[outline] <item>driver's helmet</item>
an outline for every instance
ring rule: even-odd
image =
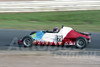
[[[55,33],[58,33],[60,29],[57,27],[53,29],[54,34]]]

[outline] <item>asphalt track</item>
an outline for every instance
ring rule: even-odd
[[[15,43],[16,46],[17,39],[18,40],[22,38],[26,35],[28,35],[33,31],[31,30],[12,30],[14,29],[10,30],[4,29],[0,29],[0,50],[6,50],[12,45],[13,47]],[[93,33],[92,31],[92,35],[90,36],[92,36],[92,40],[91,44],[88,45],[86,49],[92,49],[99,50],[100,48],[100,43],[99,45],[100,41],[100,38],[99,40],[100,36],[100,33]],[[17,47],[18,47],[18,46],[17,45]],[[66,47],[66,49],[67,49],[67,48]]]

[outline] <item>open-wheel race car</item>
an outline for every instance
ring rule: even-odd
[[[32,45],[59,45],[57,46],[62,45],[62,46],[67,45],[75,45],[76,47],[81,49],[86,47],[91,41],[91,34],[86,32],[80,32],[76,31],[70,27],[64,27],[64,25],[61,29],[55,28],[54,27],[53,31],[39,31],[30,33],[30,35],[26,36],[22,39],[18,41],[18,44],[21,44],[25,46],[26,47],[32,47]]]

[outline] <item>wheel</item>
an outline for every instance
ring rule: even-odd
[[[32,47],[33,43],[34,40],[29,36],[25,36],[23,39],[23,42],[22,42],[25,48],[26,47]]]
[[[78,37],[80,38],[77,38],[75,42],[75,46],[80,49],[82,49],[86,47],[88,43],[87,39],[83,37]]]
[[[30,35],[34,34],[35,33],[37,32],[31,32]]]

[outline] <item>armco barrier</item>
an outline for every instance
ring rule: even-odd
[[[53,0],[55,1],[51,0],[53,1],[14,1],[8,2],[10,1],[6,2],[0,2],[0,12],[37,12],[52,11],[65,11],[80,10],[100,10],[100,0]]]

